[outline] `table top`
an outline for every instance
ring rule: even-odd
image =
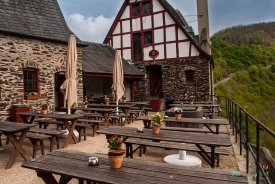
[[[100,108],[91,108],[87,107],[89,108],[77,107],[72,107],[71,110],[76,110],[89,111],[93,111],[108,112],[112,112],[112,111],[116,109],[114,108],[102,108],[104,107]],[[62,107],[65,109],[67,109],[67,107]]]
[[[172,103],[174,104],[170,104],[167,106],[174,107],[218,107],[221,105],[215,104],[192,104],[194,105],[186,104],[178,104]]]
[[[197,104],[214,104],[214,102],[212,101],[195,101],[192,103]],[[187,101],[173,101],[173,104],[182,104],[180,103],[186,104],[190,104],[190,100],[185,100]]]
[[[170,122],[187,123],[202,124],[206,124],[223,125],[228,125],[229,123],[230,122],[226,119],[210,119],[194,118],[182,118],[178,120],[177,121],[175,117],[169,117],[164,119],[165,122]],[[136,120],[146,120],[150,121],[149,118],[149,116],[140,116],[136,118],[138,119]]]
[[[59,149],[32,160],[23,162],[22,167],[32,169],[40,172],[60,175],[92,182],[104,183],[125,184],[132,183],[130,184],[151,183],[164,183],[179,184],[192,181],[195,183],[203,183],[207,184],[214,183],[248,183],[247,177],[235,177],[231,175],[235,172],[232,171],[204,168],[197,168],[176,166],[165,163],[154,162],[134,159],[123,158],[122,168],[118,169],[111,169],[108,158],[106,154],[87,153],[63,149]],[[99,166],[91,166],[87,165],[89,157],[98,157],[99,161]]]
[[[128,108],[135,106],[134,105],[128,104],[123,104],[119,103],[118,105],[114,104],[107,105],[105,104],[88,104],[89,109],[90,108],[93,107],[97,107],[101,108],[101,107],[105,108],[109,108],[113,107],[111,108],[115,107]]]
[[[150,103],[150,101],[128,101],[124,102],[119,102],[119,104],[132,104],[137,105],[135,104],[140,105],[145,105]],[[109,102],[113,104],[113,103],[117,103],[115,102]]]
[[[173,131],[167,130],[160,130],[160,134],[153,134],[151,129],[143,129],[143,133],[141,133],[137,132],[137,128],[127,127],[108,126],[110,127],[103,128],[96,131],[98,133],[109,135],[116,135],[128,137],[147,139],[151,140],[162,141],[168,141],[186,143],[198,144],[212,146],[223,146],[227,147],[231,146],[231,144],[230,137],[226,134],[220,135],[222,134],[206,134],[190,132]]]
[[[4,121],[0,121],[0,131],[7,132],[12,132],[17,133],[15,132],[20,132],[31,127],[37,126],[34,124],[28,124],[13,122]]]
[[[37,112],[39,111],[26,111],[28,112],[23,112],[15,113],[22,116],[33,116],[37,117],[52,118],[62,120],[71,120],[76,119],[84,116],[82,115],[84,114],[64,114],[56,113],[52,113],[42,114]]]

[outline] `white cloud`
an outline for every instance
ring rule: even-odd
[[[67,21],[68,25],[70,28],[81,40],[86,41],[101,43],[102,43],[108,32],[114,20],[114,17],[110,18],[106,18],[102,15],[99,16],[94,18],[93,16],[85,18],[83,15],[79,14],[74,14],[69,16]]]

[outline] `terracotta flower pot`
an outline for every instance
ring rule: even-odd
[[[159,134],[160,130],[160,127],[154,126],[152,126],[152,133],[155,134]]]
[[[121,168],[122,163],[123,159],[123,155],[119,156],[108,156],[109,158],[109,160],[111,168],[116,169]]]
[[[89,106],[87,104],[82,106],[84,107],[83,108],[85,109]]]
[[[182,114],[180,113],[175,113],[176,120],[182,119],[181,118]]]
[[[42,110],[42,114],[47,114],[47,109],[43,109],[45,110]]]
[[[193,105],[194,101],[190,101],[190,105]]]
[[[105,105],[109,105],[109,101],[105,103],[107,104]]]

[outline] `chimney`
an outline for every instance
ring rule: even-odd
[[[210,55],[211,55],[210,37],[209,25],[208,8],[208,0],[197,0],[197,8],[198,22],[198,26],[199,42],[201,46],[201,47],[204,51]]]

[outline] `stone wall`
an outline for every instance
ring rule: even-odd
[[[184,99],[184,94],[192,95],[201,94],[199,95],[209,96],[211,92],[210,75],[209,61],[207,59],[199,58],[182,60],[157,62],[150,62],[135,64],[141,71],[145,73],[145,77],[143,79],[135,81],[135,100],[150,100],[149,86],[148,75],[149,75],[146,69],[147,66],[157,65],[161,66],[162,76],[162,90],[163,94],[162,98],[164,98],[167,100],[180,100]],[[185,83],[185,70],[194,70],[194,83]]]
[[[0,120],[9,120],[9,109],[14,104],[23,104],[31,108],[32,110],[39,109],[41,104],[47,102],[49,103],[49,109],[54,111],[55,103],[55,97],[54,93],[55,81],[55,73],[62,71],[65,71],[65,64],[67,57],[67,44],[56,43],[54,42],[44,41],[28,38],[18,37],[0,34],[0,51],[1,55],[0,60],[0,113]],[[39,69],[39,94],[40,98],[37,100],[26,100],[24,96],[23,77],[23,68],[30,67]],[[78,47],[77,79],[77,86],[78,100],[82,101],[83,97],[82,76],[82,47]]]

